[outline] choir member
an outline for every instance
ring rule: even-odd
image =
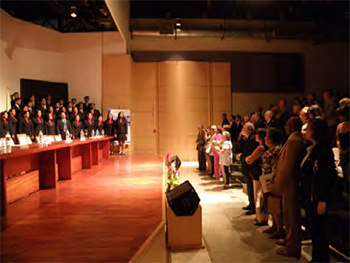
[[[63,111],[62,113],[61,111],[60,118],[57,122],[56,129],[57,134],[61,135],[61,136],[63,140],[66,139],[66,132],[72,133],[72,131],[70,123],[71,122],[66,119],[66,115]]]
[[[18,120],[21,116],[21,111],[22,113],[21,107],[21,103],[22,103],[20,98],[15,98],[14,103],[14,107],[13,107],[16,111],[16,117]]]
[[[91,106],[90,102],[89,104],[89,98],[90,100],[89,96],[85,96],[84,99],[83,109],[85,113],[86,113],[90,112]]]
[[[19,124],[18,120],[16,116],[16,110],[17,109],[13,108],[10,110],[10,114],[8,119],[9,127],[9,131],[11,136],[14,141],[16,141],[16,135],[18,131],[18,128]]]
[[[99,110],[95,108],[95,103],[91,103],[91,109],[95,110],[94,111],[94,117],[96,121],[100,115],[101,115]]]
[[[93,136],[92,135],[92,131],[94,130],[95,125],[92,114],[90,112],[87,116],[87,118],[84,122],[85,135],[89,137]]]
[[[56,133],[55,123],[54,119],[53,114],[49,114],[48,116],[48,120],[45,124],[45,134],[48,135],[55,135]]]
[[[36,109],[41,111],[43,116],[45,115],[48,110],[47,104],[46,103],[46,99],[44,98],[42,98],[40,104],[36,107],[38,108]]]
[[[32,120],[33,122],[34,136],[38,136],[40,132],[41,131],[44,135],[45,131],[45,126],[44,119],[43,119],[41,110],[38,110],[35,117]]]
[[[114,123],[113,119],[113,115],[110,113],[108,113],[107,118],[104,123],[104,129],[105,133],[107,136],[111,136],[115,137],[116,135]]]
[[[128,133],[127,126],[127,121],[125,117],[123,112],[119,112],[118,117],[115,123],[116,125],[117,138],[119,145],[119,153],[120,155],[124,155],[125,147],[125,142],[127,139],[127,131]]]
[[[100,115],[97,120],[96,123],[95,129],[99,132],[100,136],[101,135],[104,128],[104,125],[103,120],[101,115]]]
[[[23,113],[23,117],[20,119],[19,126],[19,133],[21,134],[25,134],[29,136],[33,141],[34,138],[33,125],[32,121],[30,117],[30,112],[28,111]]]
[[[72,122],[72,131],[74,138],[80,138],[80,134],[81,130],[84,130],[84,125],[80,119],[80,115],[78,113],[75,117],[75,118]]]
[[[1,125],[2,123],[1,127],[2,125],[2,132],[1,137],[4,137],[7,133],[8,132],[9,132],[8,114],[8,112],[4,111],[1,116],[2,121]]]

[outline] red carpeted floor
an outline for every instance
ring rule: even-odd
[[[95,166],[92,170],[84,170],[74,173],[71,180],[59,182],[56,189],[42,190],[10,205],[8,211],[8,220],[9,226],[1,235],[1,262],[126,262],[132,257],[161,221],[162,211],[162,159],[154,156],[128,155],[126,156],[113,156],[108,160],[103,160],[99,166]]]

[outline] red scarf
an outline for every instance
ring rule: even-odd
[[[121,117],[119,122],[122,123],[122,119]]]
[[[76,121],[77,125],[79,125],[79,121],[77,119]]]
[[[6,118],[5,118],[3,120],[7,125],[8,123]]]
[[[17,118],[15,116],[11,115],[12,118],[16,121],[17,121]]]
[[[102,121],[99,121],[98,126],[101,126]]]
[[[92,125],[92,120],[90,119],[88,120],[90,125]]]
[[[50,118],[49,121],[50,126],[52,126],[52,122]]]
[[[41,124],[42,123],[41,118],[38,117],[38,122]]]
[[[109,121],[109,124],[113,123],[112,122],[111,118]]]
[[[25,118],[26,121],[29,125],[29,119],[27,118]]]

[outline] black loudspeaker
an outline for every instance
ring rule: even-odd
[[[181,164],[181,162],[178,156],[176,155],[170,158],[171,162],[171,163],[175,162],[176,171],[177,170],[180,168]]]
[[[178,216],[186,216],[193,215],[197,208],[200,201],[200,199],[192,185],[191,185],[189,181],[185,181],[185,182],[166,193],[167,198],[169,205],[177,217]]]

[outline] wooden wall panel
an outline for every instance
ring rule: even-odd
[[[231,105],[230,76],[230,63],[193,62],[187,61],[170,61],[154,63],[133,63],[130,56],[123,55],[119,57],[113,56],[104,58],[104,82],[103,95],[104,109],[122,106],[131,109],[132,143],[128,151],[142,153],[158,153],[163,156],[168,152],[179,155],[182,160],[196,160],[197,156],[194,143],[197,135],[197,128],[200,123],[206,126],[213,124],[209,121],[212,117],[215,124],[221,124],[221,116],[222,112],[230,113]]]

